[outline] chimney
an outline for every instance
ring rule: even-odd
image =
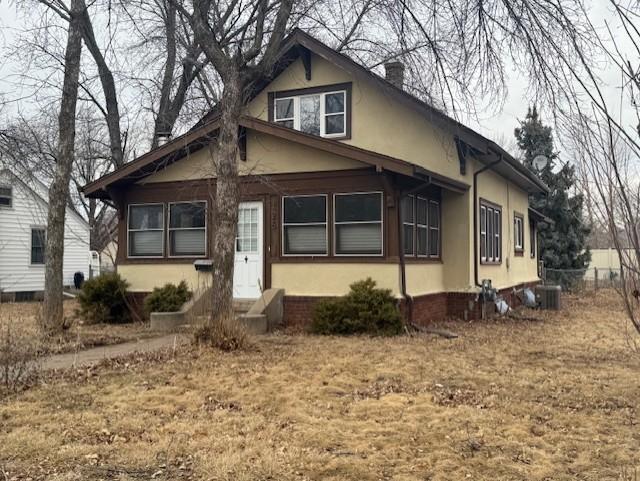
[[[171,133],[169,132],[159,132],[157,135],[157,144],[159,147],[167,143],[171,140]]]
[[[392,61],[384,64],[385,69],[386,73],[386,80],[394,85],[400,89],[403,89],[404,85],[404,72],[405,68],[402,62],[398,61]]]

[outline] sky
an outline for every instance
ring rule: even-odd
[[[519,121],[524,118],[527,108],[533,101],[528,95],[527,89],[528,81],[521,73],[507,69],[507,82],[508,92],[503,105],[497,112],[480,112],[477,118],[460,118],[465,124],[486,136],[500,143],[511,152],[514,146],[513,132]],[[16,8],[10,3],[0,0],[0,52],[8,45],[15,41],[16,30],[22,27],[21,14],[16,13]],[[12,82],[8,82],[17,68],[17,64],[14,58],[5,56],[0,61],[0,98],[14,98],[20,95]],[[604,68],[598,73],[603,82],[603,87],[608,101],[613,105],[620,105],[620,92],[617,86],[620,81],[620,75],[615,69]],[[605,20],[612,23],[615,29],[615,22],[607,0],[590,0],[590,20],[599,28],[603,28]],[[543,121],[551,122],[550,113],[542,110]],[[630,111],[624,114],[627,123],[635,121]],[[563,146],[557,146],[561,151]]]

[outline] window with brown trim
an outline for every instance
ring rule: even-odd
[[[129,204],[128,209],[128,257],[164,257],[164,204],[160,203],[152,203],[150,204]]]
[[[383,212],[382,205],[383,197],[381,192],[360,192],[356,193],[346,193],[334,194],[334,246],[335,256],[348,255],[361,256],[365,255],[378,256],[383,256]]]
[[[535,222],[530,217],[529,221],[529,225],[530,247],[530,257],[535,259],[536,255],[536,231]]]
[[[514,248],[516,254],[522,254],[524,251],[524,217],[520,214],[514,212]]]
[[[402,198],[401,202],[401,206],[403,226],[403,247],[405,256],[440,258],[440,205],[439,201],[425,198],[418,196],[410,195]]]
[[[480,223],[479,227],[480,241],[480,251],[481,263],[486,264],[497,264],[501,262],[502,229],[501,222],[502,211],[500,206],[484,201],[480,201]]]
[[[282,228],[283,236],[283,255],[327,255],[328,251],[327,218],[327,194],[314,195],[288,196],[282,198],[283,218]]]
[[[349,138],[351,129],[350,123],[351,95],[351,83],[345,83],[311,88],[277,92],[270,92],[269,97],[269,120],[280,125],[310,134],[328,138]]]
[[[179,202],[169,203],[169,225],[168,229],[169,243],[169,257],[196,257],[205,256],[206,252],[206,201],[191,201],[189,202]]]

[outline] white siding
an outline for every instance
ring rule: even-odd
[[[6,172],[0,172],[0,184],[10,184],[13,190],[13,204],[11,208],[0,207],[0,292],[40,291],[44,290],[44,265],[31,265],[31,228],[35,226],[46,227],[47,205],[41,198]],[[72,285],[74,272],[81,271],[88,279],[89,271],[89,231],[88,224],[80,219],[76,213],[68,208],[65,223],[65,248],[63,268],[65,285]]]

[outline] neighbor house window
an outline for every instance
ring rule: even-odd
[[[136,205],[129,205],[128,218],[128,257],[162,257],[164,254],[164,204],[138,204]]]
[[[522,253],[524,250],[524,217],[519,214],[514,214],[514,245],[516,253]]]
[[[324,255],[328,254],[327,229],[327,195],[309,195],[307,196],[295,196],[283,197],[283,255]]]
[[[31,248],[30,263],[33,265],[40,265],[45,264],[46,231],[44,227],[31,228]]]
[[[12,188],[9,186],[1,186],[0,184],[0,207],[11,207],[12,205]]]
[[[202,201],[192,202],[169,203],[169,256],[179,257],[182,256],[204,256],[206,253],[206,202]]]
[[[335,255],[382,255],[383,251],[382,240],[382,193],[376,192],[372,193],[334,194]]]
[[[530,246],[530,257],[535,259],[536,255],[536,233],[535,222],[531,219],[529,219],[529,224]]]
[[[301,93],[297,95],[293,92],[277,93],[273,103],[273,121],[281,125],[307,133],[324,137],[343,137],[347,135],[347,106],[349,97],[347,88],[343,88],[319,93],[315,88],[308,93]]]
[[[482,202],[480,206],[480,248],[481,262],[486,263],[499,263],[501,260],[501,238],[502,234],[501,219],[501,207],[488,203]]]
[[[402,199],[401,205],[403,224],[403,232],[404,254],[410,256],[416,255],[420,257],[439,257],[440,253],[440,205],[438,201],[431,200],[416,196],[407,196]]]

